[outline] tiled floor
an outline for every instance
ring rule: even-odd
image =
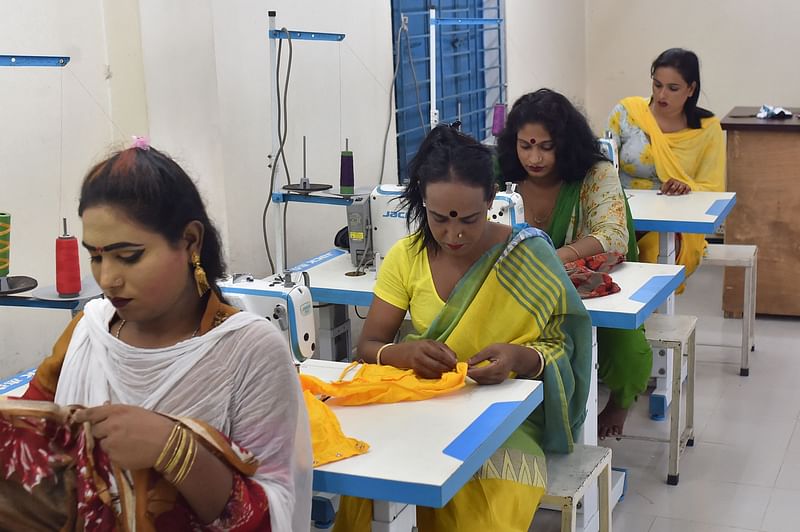
[[[604,443],[614,449],[613,466],[627,468],[630,474],[627,494],[614,511],[614,530],[618,532],[800,532],[800,348],[800,319],[758,317],[756,325],[756,352],[750,355],[750,377],[738,376],[739,349],[697,346],[696,445],[682,454],[679,486],[665,484],[667,444],[627,440]],[[692,277],[687,293],[677,298],[677,313],[698,315],[698,343],[739,343],[741,321],[723,319],[721,309],[722,269],[705,266]],[[648,420],[646,400],[639,400],[625,430],[635,434],[667,435],[667,422],[656,423]]]

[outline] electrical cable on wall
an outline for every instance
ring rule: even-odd
[[[278,126],[279,148],[277,153],[272,161],[269,192],[262,215],[262,231],[265,248],[270,268],[272,273],[277,273],[276,266],[272,257],[267,234],[267,214],[272,201],[278,164],[283,164],[288,184],[292,184],[284,149],[288,133],[288,89],[293,58],[293,50],[291,37],[287,28],[283,27],[280,31],[287,36],[288,46],[288,59],[284,90],[283,104],[281,107],[280,70],[283,42],[283,37],[279,38],[276,70],[275,74],[277,82],[276,87],[278,106]],[[283,248],[285,257],[286,245],[286,235],[284,234]],[[284,227],[285,225],[287,203],[284,207]]]
[[[412,52],[410,43],[408,25],[408,16],[401,14],[401,23],[398,29],[394,47],[395,63],[395,67],[390,85],[388,112],[386,128],[384,134],[380,171],[378,185],[382,184],[385,170],[385,163],[389,132],[391,128],[394,98],[395,84],[402,63],[401,46],[401,37],[405,34],[409,63],[415,88],[417,109],[419,114],[422,129],[424,134],[427,134],[428,128],[424,116],[419,90],[420,88],[414,65]]]
[[[378,185],[382,184],[384,174],[386,154],[389,132],[391,127],[394,97],[394,86],[401,64],[401,57],[399,53],[402,34],[408,31],[408,18],[403,15],[401,20],[401,24],[398,30],[395,42],[395,66],[390,86],[387,122],[384,137],[381,161],[381,167],[379,173],[379,178]]]

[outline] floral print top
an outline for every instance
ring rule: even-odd
[[[640,127],[632,122],[625,107],[620,103],[614,107],[609,117],[608,126],[619,153],[620,166],[619,171],[619,178],[624,188],[647,189],[657,189],[661,187],[661,182],[657,174],[649,137]]]
[[[629,236],[627,227],[625,203],[619,177],[612,163],[608,162],[599,162],[592,166],[584,179],[580,193],[580,208],[578,213],[573,212],[567,230],[567,244],[588,236],[594,237],[600,242],[605,252],[615,252],[625,255],[627,252]]]

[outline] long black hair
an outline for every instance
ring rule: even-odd
[[[543,88],[534,92],[523,95],[513,105],[509,113],[505,127],[497,139],[497,152],[503,181],[518,182],[524,181],[528,176],[517,154],[517,134],[526,124],[533,123],[541,124],[550,134],[554,144],[556,155],[556,169],[561,180],[567,182],[582,181],[591,167],[598,162],[608,160],[601,150],[597,139],[584,115],[563,95],[550,89]]]
[[[176,245],[183,235],[183,231],[190,222],[198,221],[205,227],[200,257],[202,266],[213,289],[220,296],[215,281],[221,278],[225,269],[219,232],[210,220],[197,188],[185,171],[169,156],[154,148],[142,149],[136,147],[120,151],[94,166],[87,174],[82,185],[78,212],[80,216],[90,207],[101,205],[109,205],[119,209],[131,219],[146,228],[161,235],[172,245]],[[191,267],[187,262],[187,272]]]
[[[424,203],[427,185],[431,183],[446,182],[459,182],[470,186],[482,188],[486,202],[493,197],[495,191],[494,184],[492,154],[490,150],[471,137],[447,125],[439,125],[426,136],[408,167],[408,184],[401,197],[403,204],[407,209],[406,223],[409,229],[416,227],[416,241],[422,240],[423,246],[438,252],[439,247],[431,232]]]
[[[699,62],[698,56],[694,52],[680,48],[671,48],[661,53],[652,63],[650,73],[653,77],[657,68],[670,67],[676,69],[688,86],[695,82],[695,89],[693,93],[684,104],[684,113],[686,117],[688,127],[695,129],[701,128],[701,119],[714,116],[711,111],[697,106],[701,88]]]

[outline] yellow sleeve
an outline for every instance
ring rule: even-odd
[[[391,247],[381,264],[374,289],[374,294],[381,299],[394,306],[403,310],[409,310],[411,297],[409,281],[412,261],[411,253],[417,253],[412,247],[412,237],[408,236],[398,241]]]
[[[708,133],[711,137],[701,155],[697,171],[694,180],[697,187],[692,190],[721,192],[725,190],[726,148],[723,131],[718,120],[714,118],[714,123],[707,126],[711,129]]]

